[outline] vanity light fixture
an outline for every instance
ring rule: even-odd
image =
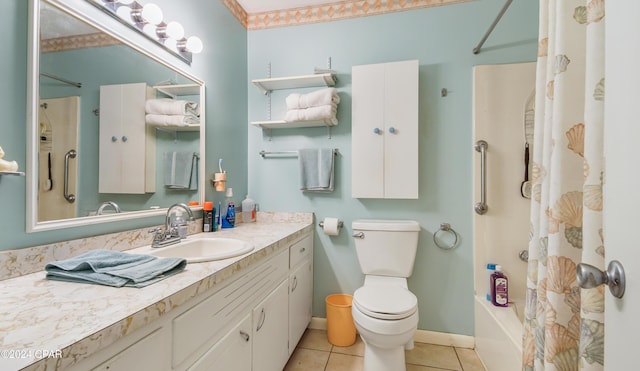
[[[200,38],[193,36],[185,38],[183,26],[179,23],[174,21],[166,22],[161,8],[157,5],[152,3],[148,3],[144,5],[135,0],[85,0],[118,20],[124,24],[136,30],[146,37],[161,45],[167,50],[180,58],[187,63],[191,64],[192,58],[192,54],[197,54],[201,52],[203,48],[203,44]]]

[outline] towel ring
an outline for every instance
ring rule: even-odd
[[[441,222],[439,230],[435,232],[433,236],[433,240],[437,247],[444,250],[448,250],[452,249],[456,247],[458,243],[458,233],[452,228],[451,227],[449,223],[442,223]],[[439,232],[450,232],[454,235],[455,239],[453,243],[449,246],[440,244],[436,238]]]

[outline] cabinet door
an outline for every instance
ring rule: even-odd
[[[192,371],[226,371],[230,370],[237,371],[251,371],[251,359],[250,355],[252,351],[251,331],[252,323],[251,313],[248,313],[241,321],[220,340],[202,357],[192,366],[187,370]]]
[[[384,64],[356,66],[352,67],[352,198],[384,198],[383,184],[384,172],[384,81]]]
[[[253,350],[252,371],[281,371],[287,362],[289,354],[288,351],[288,280],[285,279],[264,301],[253,310]]]
[[[292,353],[308,325],[311,319],[312,313],[313,285],[313,265],[310,259],[298,265],[292,272],[290,276],[289,283],[289,354]]]
[[[419,69],[417,60],[403,61],[403,62],[386,63],[384,77],[385,87],[384,118],[385,122],[384,165],[384,197],[395,199],[418,199],[418,193],[418,98]]]
[[[142,371],[163,370],[171,369],[169,358],[171,344],[169,335],[166,330],[160,328],[128,347],[97,367],[92,369],[94,371],[121,371],[138,370]]]

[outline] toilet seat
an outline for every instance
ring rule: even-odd
[[[353,304],[355,308],[362,313],[370,317],[386,320],[399,320],[409,317],[417,311],[417,298],[413,293],[403,287],[394,285],[366,285],[354,291],[353,300]]]

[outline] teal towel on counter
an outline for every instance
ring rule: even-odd
[[[298,150],[298,154],[300,171],[300,188],[302,191],[325,192],[334,192],[334,150],[330,148],[322,148],[320,149],[302,149]]]
[[[131,287],[144,287],[180,272],[186,267],[186,260],[181,258],[159,258],[149,255],[133,254],[109,250],[97,249],[66,260],[50,262],[45,266],[46,278],[60,281],[84,283],[92,283],[118,287],[126,286]]]

